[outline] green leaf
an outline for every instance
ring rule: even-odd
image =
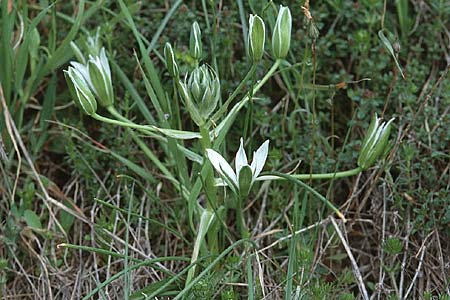
[[[25,210],[24,215],[23,215],[28,227],[35,229],[43,230],[42,229],[42,224],[38,215],[34,212],[30,210]]]

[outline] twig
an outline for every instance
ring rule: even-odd
[[[415,283],[421,272],[421,268],[423,263],[424,256],[426,252],[426,246],[423,246],[421,255],[419,261],[419,263],[413,278],[405,294],[404,299],[408,299],[408,296],[414,286]]]
[[[404,298],[402,297],[403,291],[404,281],[406,266],[406,262],[408,254],[409,242],[409,238],[411,230],[410,217],[410,213],[408,208],[407,217],[407,231],[405,239],[405,247],[403,259],[401,265],[400,275],[399,288],[399,299],[406,299],[406,297]]]
[[[383,182],[383,203],[382,234],[381,240],[380,255],[380,266],[379,275],[378,288],[378,292],[377,299],[380,300],[381,298],[381,293],[383,285],[384,277],[385,277],[384,268],[384,250],[383,246],[385,242],[386,228],[386,204],[387,200],[386,197],[386,184],[387,183]]]
[[[369,300],[369,298],[368,293],[363,280],[362,275],[357,264],[355,259],[347,242],[333,216],[330,216],[329,218],[335,229],[335,230],[339,237],[344,247],[351,262],[352,268],[357,281],[358,286],[364,300]]]

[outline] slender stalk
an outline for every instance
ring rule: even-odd
[[[248,237],[249,233],[248,232],[243,213],[243,197],[237,196],[236,218],[237,226],[240,234],[240,238],[243,239],[249,238]]]
[[[212,120],[217,121],[226,111],[229,105],[239,93],[245,85],[248,80],[252,77],[256,70],[256,65],[252,65],[250,69],[245,76],[244,79],[242,79],[237,87],[220,108],[211,118]]]
[[[113,119],[108,118],[94,113],[95,114],[91,115],[94,119],[107,123],[120,126],[127,127],[135,129],[143,130],[153,132],[153,133],[157,131],[154,126],[144,125],[139,125],[127,120],[128,121],[121,121]]]
[[[217,208],[216,196],[217,186],[216,188],[213,171],[210,161],[205,159],[204,162],[206,164],[207,170],[206,177],[204,178],[205,182],[205,191],[207,196],[209,200],[207,206],[208,210],[213,211],[213,206]],[[202,126],[200,126],[200,131],[202,138],[200,139],[202,147],[203,153],[207,149],[212,147],[209,132],[205,125]]]
[[[359,167],[353,169],[345,171],[338,172],[332,173],[310,174],[297,174],[289,175],[293,178],[300,180],[306,180],[313,179],[311,180],[327,179],[333,179],[347,177],[356,175],[362,171],[363,170]],[[257,181],[276,180],[285,180],[286,178],[281,177],[273,175],[263,175],[256,178]]]

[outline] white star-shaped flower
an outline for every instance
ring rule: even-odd
[[[253,160],[250,165],[249,165],[243,144],[243,140],[241,137],[239,150],[237,151],[235,159],[235,171],[231,166],[223,157],[222,155],[211,149],[206,149],[207,156],[213,166],[232,190],[242,196],[247,196],[254,182],[261,172],[265,164],[268,153],[269,140],[267,140],[253,153]]]

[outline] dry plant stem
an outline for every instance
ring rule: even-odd
[[[377,299],[380,300],[381,298],[381,293],[383,285],[384,277],[385,277],[384,268],[384,250],[383,246],[385,242],[386,228],[386,201],[387,203],[386,194],[386,185],[387,184],[383,183],[383,204],[382,225],[382,233],[380,251],[380,263],[379,278],[377,292]]]
[[[354,275],[355,275],[359,289],[364,300],[369,300],[369,296],[363,280],[363,278],[355,259],[347,242],[335,219],[331,216],[329,218],[335,229],[344,247],[351,262],[352,267]]]
[[[399,300],[403,299],[402,294],[403,296],[403,291],[405,274],[407,257],[408,257],[409,243],[409,237],[411,230],[410,217],[410,213],[408,208],[407,215],[407,220],[406,229],[407,231],[405,239],[405,246],[403,259],[401,265],[400,271],[399,292]]]
[[[424,257],[427,249],[427,246],[423,246],[421,255],[420,256],[419,263],[413,278],[407,290],[403,299],[408,299],[408,296],[409,294],[412,290],[418,278],[421,271],[422,266]]]
[[[16,142],[17,142],[21,149],[35,177],[37,182],[45,197],[44,203],[48,210],[50,215],[53,219],[61,231],[66,235],[66,233],[54,214],[49,204],[49,202],[56,205],[61,208],[67,211],[73,211],[64,205],[56,200],[51,198],[48,193],[41,179],[27,150],[23,142],[19,132],[16,127],[14,121],[11,116],[3,94],[3,90],[0,84],[0,101],[3,107],[5,120],[10,137],[13,142],[16,151],[19,152]],[[16,186],[19,174],[18,172],[14,189]]]

